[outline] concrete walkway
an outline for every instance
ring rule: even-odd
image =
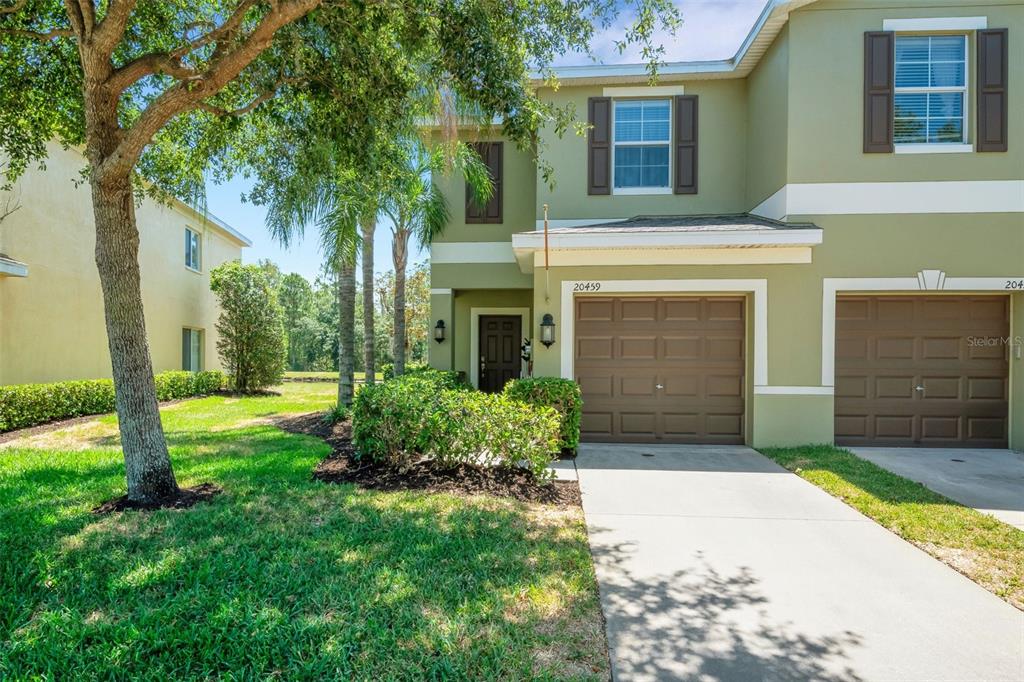
[[[732,680],[1024,680],[1024,614],[835,499],[746,447],[583,445],[576,463],[606,621],[614,675],[620,680],[685,679]]]
[[[993,516],[1024,531],[1024,454],[1004,450],[982,449],[855,448],[849,448],[855,454],[899,475],[921,483],[932,490],[958,502]]]

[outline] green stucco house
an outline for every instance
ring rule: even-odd
[[[814,443],[948,447],[1024,447],[1024,2],[928,0],[771,0],[732,60],[666,64],[651,87],[643,64],[559,68],[560,88],[538,87],[543,96],[589,117],[588,136],[542,131],[539,152],[555,169],[553,188],[539,175],[534,151],[467,129],[493,172],[498,191],[486,207],[467,203],[462,177],[437,178],[453,209],[452,224],[431,247],[432,318],[445,326],[444,339],[430,347],[432,366],[463,371],[482,390],[498,390],[509,378],[528,375],[572,377],[583,387],[583,441],[773,445]]]

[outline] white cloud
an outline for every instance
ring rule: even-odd
[[[676,0],[684,22],[673,36],[661,30],[656,33],[655,42],[665,47],[664,61],[716,60],[732,57],[765,6],[767,0]],[[634,63],[644,61],[638,46],[630,45],[620,54],[614,42],[624,36],[626,26],[633,20],[631,15],[623,14],[609,27],[598,32],[592,44],[592,50],[598,62],[607,64],[620,63]],[[566,65],[591,63],[586,56],[577,53],[566,55],[557,61],[557,65]]]

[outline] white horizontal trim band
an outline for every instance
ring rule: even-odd
[[[430,291],[430,295],[452,295],[452,288],[439,288],[433,289],[433,287]]]
[[[755,386],[754,393],[758,395],[808,395],[829,396],[834,395],[834,387],[830,386]]]
[[[431,244],[431,262],[435,264],[474,263],[516,263],[511,242],[440,242]]]
[[[822,229],[803,228],[795,229],[683,232],[647,232],[641,231],[560,233],[548,235],[548,248],[553,249],[610,249],[633,248],[699,248],[773,246],[814,246],[822,243],[823,233]],[[529,232],[512,234],[512,247],[516,252],[544,249],[544,233]]]
[[[670,86],[635,86],[607,87],[603,88],[603,96],[613,98],[669,96],[684,95],[684,85],[672,85]]]
[[[786,184],[750,212],[756,215],[776,219],[792,216],[889,214],[999,213],[1024,213],[1024,180],[993,181],[887,182],[841,183],[808,183]]]
[[[894,145],[894,154],[927,154],[960,153],[974,153],[974,148],[973,144],[939,144],[898,144]]]
[[[890,19],[883,20],[883,30],[895,32],[944,31],[965,31],[986,29],[988,25],[987,17],[982,16],[974,17],[944,17],[922,18]]]

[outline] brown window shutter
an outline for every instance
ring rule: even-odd
[[[976,147],[978,152],[1007,152],[1008,145],[1008,29],[992,29],[977,31],[977,143]]]
[[[890,32],[865,32],[864,108],[864,132],[863,149],[864,153],[890,153],[894,152],[893,137],[894,113],[894,34]]]
[[[681,95],[674,98],[675,129],[674,134],[674,194],[696,194],[698,190],[698,95]]]
[[[483,223],[502,223],[503,147],[503,142],[480,142],[473,145],[483,162],[487,167],[493,183],[493,191],[490,199],[485,206],[477,206],[471,197],[471,190],[467,182],[465,196],[465,220],[466,224]]]
[[[588,122],[590,126],[588,134],[588,165],[587,190],[589,195],[607,195],[611,193],[611,99],[607,97],[593,97],[588,99]]]

